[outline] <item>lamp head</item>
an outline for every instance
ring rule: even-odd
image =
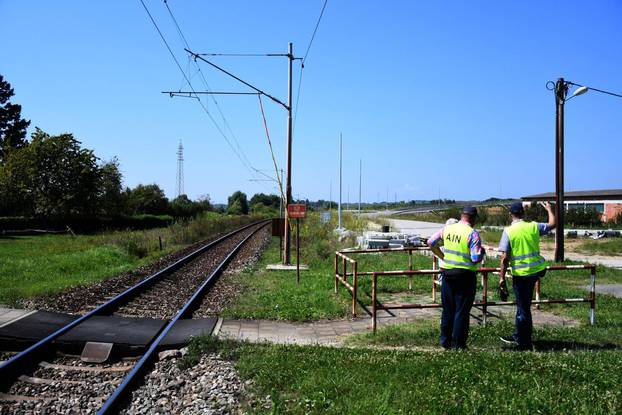
[[[578,88],[573,92],[571,97],[575,97],[581,95],[585,93],[589,90],[589,88],[585,86],[582,86]]]

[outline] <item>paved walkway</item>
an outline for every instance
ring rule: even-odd
[[[597,284],[596,287],[596,292],[600,294],[607,294],[612,295],[618,298],[622,298],[622,284]]]
[[[3,306],[0,306],[0,327],[5,326],[30,314],[34,313],[34,311],[7,308]]]
[[[347,336],[362,333],[371,333],[371,319],[360,309],[362,316],[354,319],[334,320],[326,320],[310,322],[289,322],[269,320],[250,320],[220,319],[213,334],[225,338],[255,342],[268,342],[282,344],[313,344],[342,346]],[[378,327],[429,320],[440,323],[440,309],[412,309],[410,310],[393,310],[389,312],[379,309],[378,318]],[[579,323],[575,320],[533,309],[533,315],[534,325],[574,326]],[[35,312],[26,310],[19,310],[0,307],[0,327],[5,326]],[[513,320],[515,307],[489,307],[489,321],[494,322],[497,318]],[[597,291],[622,297],[622,284],[601,286]],[[474,308],[471,314],[471,325],[481,324],[482,311]]]
[[[307,345],[312,344],[341,346],[349,335],[360,333],[371,333],[371,317],[360,317],[355,319],[345,320],[329,320],[313,322],[303,322],[299,323],[267,320],[244,320],[226,319],[222,321],[219,330],[214,334],[220,337],[243,341]],[[393,316],[384,311],[379,312],[378,325],[379,327],[402,323],[429,320],[440,322],[440,309],[420,309],[416,310],[392,310]],[[578,322],[574,320],[533,309],[533,315],[534,325],[576,326]],[[489,307],[489,313],[504,319],[513,319],[515,307]],[[481,312],[475,308],[472,313],[471,325],[481,324]],[[494,321],[495,317],[489,315],[489,321]]]

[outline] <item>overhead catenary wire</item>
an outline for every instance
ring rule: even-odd
[[[172,50],[162,31],[161,30],[143,0],[139,0],[149,17],[152,23],[166,47],[186,82],[192,91],[196,92],[189,77],[183,69],[176,56]],[[215,120],[202,101],[198,99],[200,106],[212,122],[218,131],[244,166],[252,173],[252,166],[244,160],[240,153],[234,146]]]
[[[236,146],[249,165],[251,165],[250,161],[242,149],[236,136],[232,129],[219,104],[215,97],[211,96],[213,102],[222,119],[223,123],[230,134]],[[172,10],[168,4],[167,0],[163,1],[171,18],[176,28],[178,33],[186,48],[190,48],[189,43],[182,30],[177,20],[174,15]],[[209,91],[211,88],[206,78],[197,62],[189,56],[188,58],[192,60],[203,82],[205,88]]]
[[[293,125],[293,129],[295,130],[300,97],[301,89],[303,74],[304,69],[306,60],[312,45],[321,21],[327,4],[329,0],[325,0],[320,13],[304,56],[301,61],[301,66],[299,75],[299,79],[296,96],[296,101],[294,114]]]
[[[214,96],[215,94],[230,95],[235,95],[258,94],[261,112],[266,132],[269,147],[275,170],[275,174],[281,195],[284,201],[283,186],[278,173],[278,167],[271,142],[261,99],[261,91],[248,84],[252,88],[258,92],[218,92],[212,91],[200,67],[196,61],[196,54],[194,62],[204,82],[208,94],[214,102],[230,132],[234,135],[231,129]],[[183,42],[186,47],[186,51],[190,51],[190,45],[171,9],[168,4],[167,0],[163,0],[171,18],[172,19]],[[271,53],[265,54],[224,54],[201,54],[212,56],[289,56],[286,54]],[[255,172],[265,176],[268,176],[259,170],[251,166]],[[235,142],[239,145],[238,141],[234,136]],[[244,83],[240,78],[235,78]],[[274,100],[274,98],[266,94],[268,96]]]
[[[315,27],[313,33],[306,51],[302,61],[303,66],[306,60],[310,50],[316,34],[325,10],[328,0],[325,0],[320,14]]]

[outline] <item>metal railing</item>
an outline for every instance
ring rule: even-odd
[[[429,247],[405,247],[403,248],[393,248],[358,250],[344,250],[335,252],[334,273],[334,288],[336,294],[340,284],[346,287],[352,295],[352,316],[356,317],[356,306],[358,302],[358,278],[364,276],[372,276],[372,307],[371,314],[373,332],[377,330],[377,310],[439,308],[443,306],[437,302],[438,287],[442,284],[438,277],[441,273],[438,258],[432,255],[432,268],[427,270],[414,270],[412,255],[414,251],[431,255]],[[412,304],[398,304],[386,305],[378,303],[378,276],[409,277],[409,289],[412,289],[412,279],[418,275],[431,275],[432,289],[432,303]],[[549,271],[558,271],[584,269],[590,271],[590,285],[588,297],[573,298],[541,299],[541,280],[537,281],[535,289],[535,300],[531,303],[538,308],[542,304],[583,303],[590,303],[589,321],[591,325],[595,325],[595,308],[596,294],[595,290],[596,266],[591,264],[583,265],[553,265],[545,268]],[[408,254],[408,269],[391,271],[359,271],[357,260],[347,255],[375,253],[394,253],[396,252],[404,252]],[[489,289],[489,275],[499,275],[500,268],[484,267],[476,270],[476,273],[481,275],[482,294],[481,299],[474,302],[474,306],[482,310],[482,323],[487,324],[488,306],[511,306],[516,305],[516,301],[490,301],[488,293]],[[510,271],[507,278],[513,278]],[[347,271],[349,263],[351,271]],[[351,282],[347,279],[351,276]]]
[[[351,309],[352,317],[356,317],[356,306],[358,302],[358,293],[357,289],[359,276],[372,276],[374,271],[358,271],[358,260],[347,255],[382,253],[398,253],[403,252],[408,254],[408,270],[413,270],[413,252],[418,252],[427,254],[432,256],[434,269],[438,269],[438,260],[427,246],[421,247],[384,248],[357,250],[343,250],[335,252],[334,271],[334,290],[336,294],[340,284],[346,287],[352,295],[352,304]],[[433,277],[432,288],[434,303],[436,300],[436,291],[435,280]],[[412,275],[409,279],[409,289],[412,289]],[[351,264],[351,270],[349,273],[347,263]],[[348,282],[348,277],[352,277],[352,283]]]

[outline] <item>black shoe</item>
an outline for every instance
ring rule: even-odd
[[[500,340],[505,343],[505,344],[514,346],[518,346],[518,342],[517,341],[513,336],[500,336]]]
[[[533,345],[519,345],[515,348],[519,351],[534,351]]]

